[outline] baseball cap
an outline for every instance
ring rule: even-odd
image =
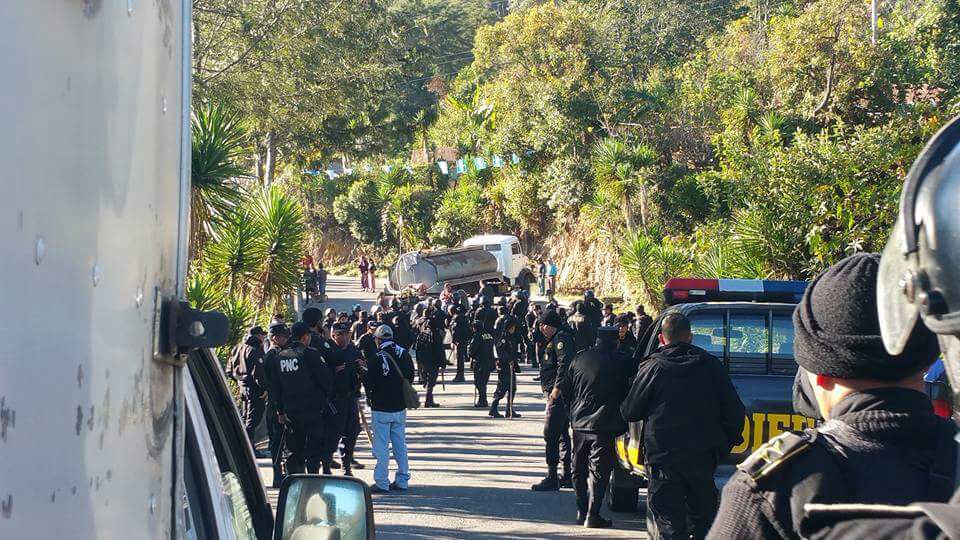
[[[374,338],[385,339],[393,339],[393,330],[389,325],[383,324],[378,326],[374,334]]]

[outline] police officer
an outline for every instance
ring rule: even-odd
[[[481,323],[481,327],[487,332],[491,334],[494,330],[494,325],[497,315],[496,311],[492,308],[492,300],[487,297],[481,297],[480,303],[479,307],[475,310],[473,321]]]
[[[773,439],[744,461],[726,486],[718,518],[710,534],[717,538],[769,536],[799,537],[803,535],[805,504],[852,502],[889,505],[925,501],[945,502],[952,494],[956,469],[955,424],[936,415],[924,390],[923,374],[940,353],[935,336],[922,327],[909,338],[900,354],[891,356],[883,346],[877,314],[876,289],[881,257],[870,254],[856,254],[833,265],[810,284],[794,314],[796,358],[814,394],[810,398],[827,422],[802,434],[787,433]]]
[[[585,308],[583,301],[578,301],[573,303],[574,314],[567,319],[567,323],[574,333],[574,340],[576,352],[582,351],[595,345],[596,339],[596,328],[588,317],[584,313]]]
[[[631,320],[628,314],[622,314],[616,317],[616,323],[615,328],[618,334],[617,349],[621,354],[626,367],[626,375],[632,382],[632,378],[636,371],[639,363],[637,356],[638,343],[631,330]]]
[[[265,419],[269,439],[268,448],[271,455],[273,474],[272,488],[279,488],[283,477],[283,427],[280,423],[277,412],[279,395],[274,392],[273,387],[272,375],[275,371],[272,366],[279,363],[279,353],[287,347],[290,336],[290,330],[283,322],[272,324],[269,328],[269,348],[264,357],[263,364],[263,379],[266,384],[267,396],[265,407]]]
[[[617,316],[614,312],[614,307],[612,303],[608,303],[603,306],[601,314],[602,313],[601,326],[614,326],[618,323],[616,320]]]
[[[260,326],[254,326],[249,329],[245,341],[234,351],[232,376],[238,383],[242,405],[242,416],[249,441],[258,457],[264,457],[256,451],[255,430],[263,416],[265,404],[266,383],[263,376],[263,340],[267,335]]]
[[[642,362],[628,395],[620,409],[626,421],[644,421],[643,432],[644,463],[648,474],[648,510],[653,519],[648,521],[648,530],[653,538],[704,538],[713,520],[717,506],[717,492],[714,482],[714,474],[719,461],[741,442],[745,410],[725,369],[717,358],[692,344],[690,321],[682,313],[672,313],[663,318],[659,340],[662,347]]]
[[[424,406],[431,408],[439,407],[434,398],[434,390],[442,361],[442,357],[438,352],[432,325],[434,320],[433,315],[434,308],[432,306],[425,310],[425,314],[419,321],[416,334],[416,356],[417,366],[420,373],[421,381],[426,388],[426,397]]]
[[[276,361],[268,364],[267,369],[271,372],[269,379],[273,394],[277,396],[277,418],[284,427],[284,435],[289,453],[285,462],[287,474],[310,473],[319,473],[325,449],[324,428],[324,416],[332,386],[332,373],[320,353],[308,345],[311,339],[311,333],[309,325],[301,321],[294,324],[291,330],[291,343],[276,355]]]
[[[451,335],[452,344],[456,358],[456,374],[451,382],[465,382],[465,366],[468,354],[468,346],[472,333],[469,320],[463,313],[463,308],[459,305],[451,305],[449,308],[449,316],[447,324]]]
[[[505,397],[507,398],[506,417],[521,417],[514,409],[514,402],[516,391],[516,375],[519,371],[518,353],[513,336],[519,331],[517,322],[511,318],[505,324],[505,330],[496,340],[495,350],[496,356],[496,364],[498,375],[497,385],[490,408],[489,415],[495,418],[501,418],[505,415],[500,414],[498,409],[499,401]]]
[[[603,316],[602,309],[605,306],[596,298],[593,290],[586,290],[584,293],[584,297],[583,301],[584,305],[584,313],[593,325],[595,330],[600,327]]]
[[[901,355],[908,350],[913,336],[924,327],[937,334],[946,372],[951,384],[955,404],[960,402],[960,327],[957,314],[960,309],[960,279],[955,275],[960,264],[960,215],[956,210],[956,201],[960,199],[960,119],[954,119],[931,139],[912,166],[903,186],[898,220],[889,238],[881,260],[877,286],[879,323],[885,347],[890,354]],[[822,538],[960,538],[960,489],[948,503],[919,503],[901,507],[858,505],[852,514],[848,508],[822,505],[807,512],[807,521],[819,524],[820,530],[810,527],[810,534]]]
[[[627,425],[620,414],[620,405],[626,395],[628,386],[623,355],[617,350],[618,336],[617,330],[612,325],[599,328],[596,346],[580,353],[574,358],[559,384],[561,394],[570,405],[570,421],[573,432],[573,477],[578,511],[577,522],[588,528],[606,528],[612,526],[612,522],[602,517],[600,512],[614,464],[614,442],[616,437],[626,431]]]
[[[495,367],[494,349],[495,341],[492,333],[476,321],[473,328],[473,335],[469,347],[469,355],[471,360],[475,387],[477,394],[477,400],[473,406],[477,408],[485,408],[489,406],[487,398],[487,387],[491,373]]]
[[[539,360],[542,353],[539,346],[538,339],[540,335],[537,322],[542,313],[542,309],[539,304],[535,304],[530,307],[525,319],[527,332],[527,359],[531,367],[538,368],[540,364]]]
[[[653,319],[647,314],[643,305],[638,305],[636,308],[636,313],[634,318],[633,327],[634,325],[633,331],[635,336],[638,340],[642,338],[644,334],[653,322]]]
[[[492,305],[494,302],[496,294],[496,290],[491,283],[483,282],[481,281],[480,284],[479,296],[481,297],[483,303],[487,305]]]
[[[332,354],[333,379],[331,404],[336,413],[332,416],[332,423],[327,429],[329,443],[326,453],[331,454],[339,448],[345,476],[351,476],[354,468],[361,469],[365,467],[354,459],[354,451],[358,436],[361,431],[358,402],[360,386],[360,379],[358,367],[358,361],[361,357],[359,350],[350,340],[350,327],[346,324],[335,324],[332,328],[334,347]]]
[[[563,378],[576,351],[572,333],[556,311],[547,308],[543,313],[538,326],[544,341],[544,357],[539,369],[540,373],[540,382],[546,401],[544,425],[545,455],[548,469],[547,476],[540,482],[531,487],[536,491],[555,491],[563,487],[572,487],[568,405],[557,385]],[[558,467],[562,461],[562,478],[558,477]]]

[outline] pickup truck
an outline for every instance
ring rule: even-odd
[[[785,431],[801,430],[815,425],[815,419],[793,413],[792,386],[797,367],[793,354],[793,337],[792,313],[806,286],[806,282],[710,279],[670,279],[666,284],[664,296],[668,306],[639,339],[639,354],[644,358],[658,348],[657,338],[663,318],[670,313],[680,312],[690,318],[694,344],[715,355],[727,369],[738,393],[746,408],[746,420],[743,432],[743,442],[719,465],[716,477],[718,485],[725,483],[738,463],[769,439]],[[627,433],[617,439],[616,448],[617,460],[611,484],[609,503],[613,511],[634,511],[638,509],[640,488],[646,486],[642,449],[642,422],[632,422]]]

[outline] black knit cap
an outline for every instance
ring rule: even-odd
[[[539,323],[556,328],[560,328],[563,324],[563,319],[556,311],[548,309],[544,311],[539,320]]]
[[[923,370],[937,358],[939,349],[936,337],[924,328],[915,332],[903,353],[895,356],[889,354],[884,347],[880,332],[877,309],[876,289],[880,258],[879,254],[866,254],[860,253],[839,261],[811,282],[793,316],[795,332],[794,351],[797,362],[809,372],[838,378],[859,379],[899,380]]]

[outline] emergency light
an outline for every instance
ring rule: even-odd
[[[710,301],[754,301],[798,303],[808,285],[808,281],[781,281],[771,280],[725,279],[671,278],[666,283],[664,290],[664,299],[666,304],[671,305],[686,303]]]

